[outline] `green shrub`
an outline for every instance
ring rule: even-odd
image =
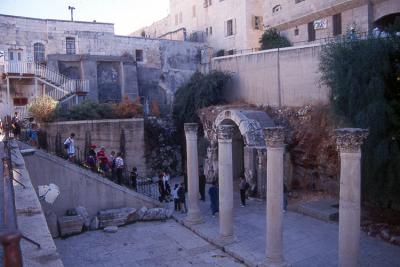
[[[32,117],[33,116],[37,121],[46,122],[51,121],[53,118],[55,108],[56,110],[57,102],[52,97],[45,95],[46,96],[42,96],[34,98],[28,106],[28,110]]]
[[[182,129],[185,122],[201,122],[196,112],[200,109],[209,106],[227,103],[226,102],[226,96],[228,92],[227,90],[230,86],[232,81],[231,75],[220,71],[214,71],[206,75],[204,75],[198,72],[193,75],[189,81],[189,82],[179,88],[176,93],[173,110],[173,115],[178,129]]]
[[[279,32],[274,28],[270,28],[264,32],[259,41],[259,42],[261,46],[261,50],[264,50],[278,48],[289,47],[292,45],[289,41],[285,36],[281,36]]]
[[[370,133],[363,147],[362,170],[363,177],[362,181],[363,199],[383,206],[400,208],[400,83],[400,37],[393,36],[385,39],[373,38],[365,40],[356,40],[329,44],[322,51],[320,66],[322,74],[322,81],[330,87],[332,108],[342,126],[368,128]]]
[[[73,120],[90,120],[107,119],[111,119],[118,118],[111,104],[103,103],[95,103],[90,101],[86,101],[82,103],[74,106],[70,110],[65,109],[60,106],[56,107],[54,119],[59,121],[68,120],[66,121]]]

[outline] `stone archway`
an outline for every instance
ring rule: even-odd
[[[225,108],[217,107],[211,112],[217,115],[210,118],[202,117],[203,126],[206,138],[210,141],[210,145],[205,162],[204,171],[209,181],[215,180],[218,172],[218,158],[216,130],[219,125],[235,125],[234,136],[232,142],[232,151],[234,164],[233,176],[236,177],[243,173],[250,184],[251,188],[251,192],[254,196],[265,197],[265,168],[263,168],[266,158],[266,147],[263,135],[263,128],[270,127],[275,125],[272,119],[263,111],[252,108]]]

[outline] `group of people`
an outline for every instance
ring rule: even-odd
[[[26,126],[26,129],[25,136],[22,136],[29,144],[33,146],[37,146],[38,144],[38,137],[39,127],[37,123],[35,121],[33,117],[30,117]],[[11,120],[11,131],[15,139],[21,139],[21,134],[23,126],[23,123],[19,116],[19,112],[15,112],[14,115]],[[3,124],[0,118],[0,133],[3,132]]]
[[[111,151],[110,156],[107,156],[106,149],[102,147],[96,152],[97,145],[91,144],[85,160],[86,165],[92,170],[96,172],[101,172],[104,176],[109,177],[114,181],[116,180],[120,186],[123,182],[123,176],[125,168],[124,160],[121,152],[116,153],[115,151]],[[67,153],[69,161],[75,162],[75,133],[71,133],[69,137],[64,141],[64,148]],[[128,182],[136,191],[137,185],[137,178],[138,176],[136,167],[133,167],[129,177],[130,178]]]

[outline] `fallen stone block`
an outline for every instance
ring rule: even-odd
[[[118,227],[116,226],[108,226],[104,228],[103,231],[107,233],[116,233],[118,231]]]
[[[97,216],[95,216],[92,220],[89,227],[90,230],[98,230],[99,228],[99,221]]]
[[[60,233],[62,237],[70,235],[75,234],[81,233],[83,228],[84,222],[83,218],[79,215],[75,215],[77,216],[63,216],[58,218],[58,222]]]
[[[139,220],[143,220],[143,218],[147,211],[147,208],[146,207],[142,207],[139,211],[138,213],[139,217]]]
[[[77,206],[79,207],[75,208],[76,214],[82,216],[82,217],[84,221],[84,225],[86,229],[89,229],[90,225],[90,218],[88,213],[86,209],[82,206]]]
[[[137,210],[133,208],[123,208],[119,209],[114,209],[99,211],[98,214],[99,223],[99,227],[102,228],[109,226],[120,226],[129,223],[131,223],[138,220],[139,216],[136,214]]]
[[[162,208],[150,208],[152,209],[147,209],[142,219],[144,221],[160,220],[164,220],[167,219],[167,214],[166,209]]]

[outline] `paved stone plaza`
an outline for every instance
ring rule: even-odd
[[[225,266],[227,267],[244,266],[233,258],[207,242],[173,220],[169,220],[165,222],[153,222],[137,223],[123,227],[120,227],[117,233],[105,233],[102,231],[96,231],[88,232],[62,240],[57,238],[55,242],[62,259],[64,266],[83,267],[117,267],[124,266],[128,267],[177,266]]]
[[[338,224],[319,220],[291,211],[289,211],[284,214],[283,220],[284,226],[283,238],[284,246],[284,254],[285,260],[293,266],[316,267],[338,266]],[[265,256],[265,237],[266,233],[265,216],[265,203],[257,200],[252,200],[248,201],[248,206],[244,208],[240,208],[239,194],[234,191],[234,232],[237,242],[223,247],[226,252],[244,261],[246,265],[253,266],[262,262]],[[376,238],[369,237],[365,233],[361,233],[361,253],[360,260],[361,266],[377,266],[381,267],[386,266],[400,266],[400,247],[389,244]],[[202,212],[205,223],[191,226],[191,229],[204,238],[212,242],[218,237],[218,217],[212,217],[209,205],[209,198],[205,203],[200,201],[200,208]],[[175,214],[174,217],[179,220],[184,218],[184,214]]]

